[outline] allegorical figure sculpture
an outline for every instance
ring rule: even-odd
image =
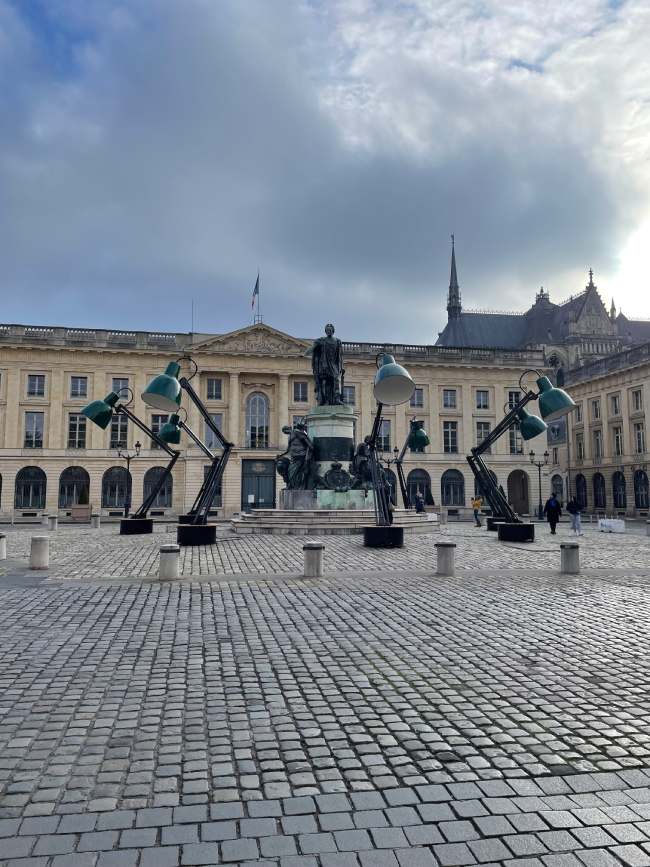
[[[349,470],[354,479],[352,487],[356,489],[364,488],[368,490],[372,487],[372,479],[370,467],[370,453],[369,444],[371,440],[371,436],[366,436],[363,442],[359,443],[352,462],[349,467]]]
[[[302,356],[312,355],[312,368],[314,379],[318,406],[337,405],[344,405],[341,396],[341,378],[343,374],[343,360],[342,343],[340,339],[334,337],[334,326],[328,323],[325,327],[325,337],[318,338],[311,347],[304,352]]]
[[[287,425],[282,428],[283,433],[289,435],[289,440],[287,450],[276,458],[276,465],[278,472],[284,480],[289,490],[304,490],[313,488],[312,468],[313,444],[305,430],[305,425],[299,422],[294,429]],[[285,456],[289,454],[289,461]]]

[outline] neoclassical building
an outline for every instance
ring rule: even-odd
[[[37,520],[43,511],[65,517],[85,486],[94,509],[115,520],[122,514],[126,489],[126,462],[117,455],[119,447],[132,453],[138,440],[141,454],[131,462],[133,505],[137,508],[166,463],[167,457],[121,416],[104,431],[88,422],[80,410],[90,401],[118,389],[131,389],[134,413],[156,431],[168,418],[144,404],[140,396],[150,378],[163,371],[168,361],[189,355],[199,367],[193,382],[217,424],[235,447],[211,512],[222,519],[254,505],[275,506],[282,481],[275,471],[275,458],[286,446],[282,426],[296,423],[315,403],[309,358],[299,357],[313,340],[293,337],[261,323],[227,334],[171,334],[14,325],[0,326],[0,519]],[[377,353],[389,350],[410,372],[418,388],[410,404],[386,409],[381,435],[382,457],[392,459],[394,447],[402,448],[412,416],[423,420],[432,444],[422,453],[407,453],[405,468],[410,493],[422,490],[427,503],[468,515],[475,482],[464,457],[503,416],[503,409],[518,399],[520,374],[529,368],[550,372],[542,349],[428,345],[395,345],[346,342],[344,346],[345,400],[354,410],[356,442],[371,431],[375,407],[373,388]],[[545,452],[545,437],[524,444],[516,427],[498,442],[486,461],[519,514],[531,513],[539,498],[537,471],[532,471],[527,451]],[[161,518],[185,512],[193,502],[209,462],[184,433],[173,477],[159,495],[151,513]],[[194,406],[185,404],[190,427],[212,447],[216,446]],[[548,495],[550,479],[546,471],[542,479],[543,497]]]

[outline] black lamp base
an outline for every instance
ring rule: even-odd
[[[126,535],[149,534],[153,533],[153,519],[149,518],[125,518],[120,521],[120,535]]]
[[[402,548],[404,545],[404,528],[391,526],[371,526],[363,528],[364,542],[364,547],[383,548]]]
[[[498,525],[498,541],[521,542],[530,542],[534,541],[535,525],[531,523],[502,523]]]
[[[177,541],[179,545],[212,545],[216,543],[216,536],[217,524],[189,524],[179,523],[177,527]]]
[[[486,517],[486,526],[488,531],[497,531],[499,523],[504,523],[505,519],[501,517],[492,517]]]
[[[192,514],[188,514],[186,515],[178,515],[178,524],[191,524],[196,516]]]

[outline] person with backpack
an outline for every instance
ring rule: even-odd
[[[543,514],[546,515],[551,528],[551,534],[556,534],[556,526],[562,513],[559,501],[553,493],[544,506]]]
[[[580,515],[581,507],[574,495],[567,506],[567,511],[569,514],[574,535],[583,535],[581,528],[581,517]]]

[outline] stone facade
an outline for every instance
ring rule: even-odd
[[[242,497],[251,467],[263,474],[287,442],[281,428],[316,405],[309,359],[299,357],[311,340],[291,337],[261,323],[226,335],[117,332],[21,326],[0,326],[0,469],[2,480],[0,511],[1,520],[37,520],[43,511],[66,517],[68,510],[60,499],[60,475],[68,468],[83,468],[89,475],[89,500],[104,517],[117,519],[121,506],[102,501],[103,481],[111,467],[126,467],[111,447],[111,430],[102,431],[88,421],[83,449],[70,440],[70,416],[78,414],[85,404],[112,391],[114,379],[123,380],[134,393],[133,410],[149,426],[155,413],[139,398],[150,378],[163,371],[168,361],[190,354],[200,369],[193,381],[210,413],[220,414],[223,434],[236,445],[224,476],[221,500],[212,511],[219,517],[228,517],[242,510]],[[430,501],[466,515],[475,484],[464,455],[476,443],[478,424],[494,426],[525,368],[543,368],[543,352],[356,343],[344,343],[345,384],[353,413],[355,443],[371,431],[375,407],[373,389],[376,353],[389,349],[399,363],[406,365],[417,385],[415,404],[386,408],[383,445],[391,452],[396,445],[401,449],[407,434],[409,417],[421,418],[432,442],[425,453],[407,453],[404,468],[415,490],[429,481]],[[519,511],[528,512],[537,501],[537,473],[531,473],[526,443],[522,454],[510,454],[510,436],[501,439],[487,462]],[[180,458],[174,469],[171,505],[160,504],[151,510],[161,516],[182,514],[192,505],[208,462],[183,433]],[[142,443],[141,456],[131,461],[134,509],[143,501],[145,472],[166,465],[166,455],[148,447],[145,436],[128,424],[126,445],[131,452],[137,439]],[[16,475],[27,468],[35,468],[47,477],[44,507],[16,497]],[[190,425],[202,439],[206,436],[203,420],[183,396]],[[277,506],[281,478],[267,474],[266,489]],[[42,421],[42,446],[32,437],[35,413]],[[543,438],[531,445],[537,453],[545,450]],[[257,402],[261,416],[251,416],[251,401]],[[449,471],[446,493],[442,494],[443,475]],[[269,506],[268,496],[254,504]],[[445,452],[445,434],[450,448],[458,451]],[[264,436],[258,435],[261,417]]]

